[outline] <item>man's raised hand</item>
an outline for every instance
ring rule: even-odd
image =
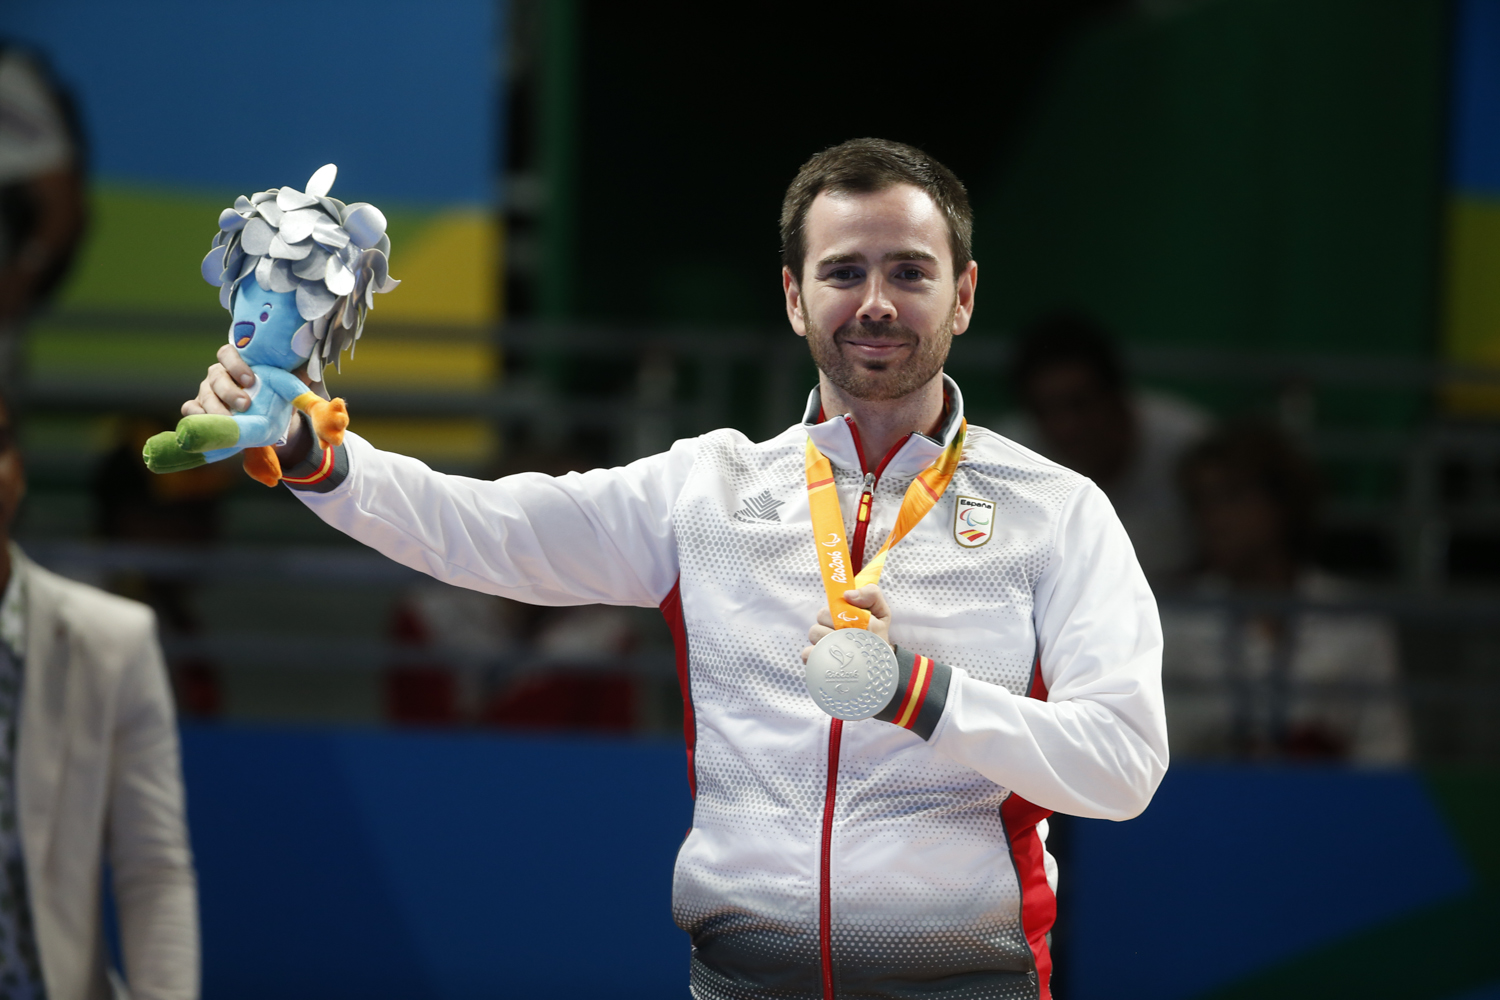
[[[249,408],[251,399],[247,389],[255,384],[255,376],[233,345],[223,344],[217,352],[218,363],[210,366],[195,398],[182,404],[181,411],[182,415],[209,414],[228,415],[243,412]]]

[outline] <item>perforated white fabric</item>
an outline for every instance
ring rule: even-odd
[[[813,557],[803,471],[804,430],[799,427],[759,446],[728,430],[700,438],[693,470],[674,510],[697,734],[698,803],[693,831],[679,854],[674,900],[677,921],[695,937],[702,966],[742,968],[755,960],[817,962],[819,855],[829,724],[803,691],[799,650],[823,599]],[[832,942],[842,990],[875,989],[882,980],[956,978],[980,969],[1025,976],[1033,960],[1019,922],[1020,891],[999,814],[1005,790],[910,733],[883,722],[868,720],[844,725],[832,851]],[[1027,467],[988,460],[987,447],[1001,439],[975,428],[953,484],[937,507],[892,551],[881,583],[897,615],[893,639],[1019,696],[1027,693],[1036,647],[1031,618],[1033,591],[1051,555],[1051,526],[1080,478],[1055,466]],[[990,498],[1017,529],[998,529],[990,544],[971,550],[957,545],[952,533],[955,494]],[[912,475],[884,476],[877,484],[866,552],[875,552],[890,530]],[[740,498],[765,491],[782,502],[783,523],[745,522],[730,517]],[[858,468],[834,471],[850,531],[863,476]],[[754,601],[765,624],[747,629],[745,618],[723,612]],[[735,996],[703,980],[696,989],[705,998]],[[822,996],[814,976],[797,996]]]

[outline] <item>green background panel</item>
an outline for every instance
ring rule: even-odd
[[[1091,33],[1069,58],[1017,161],[980,210],[976,242],[990,315],[1013,327],[1060,303],[1089,307],[1132,341],[1256,349],[1426,354],[1433,342],[1435,255],[1440,232],[1445,6],[1423,0],[1245,0],[1201,5],[1176,17],[1125,19]]]

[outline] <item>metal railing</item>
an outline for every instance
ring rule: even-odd
[[[1251,620],[1266,617],[1289,623],[1305,616],[1351,617],[1388,623],[1399,639],[1401,668],[1395,680],[1282,678],[1278,698],[1329,697],[1355,703],[1376,699],[1399,699],[1411,716],[1419,756],[1426,760],[1500,761],[1500,594],[1441,595],[1388,590],[1352,594],[1337,600],[1314,600],[1294,596],[1165,592],[1157,596],[1164,615],[1203,613],[1223,615],[1230,634],[1238,635]],[[168,659],[274,666],[295,671],[379,672],[401,667],[440,667],[496,684],[554,670],[627,674],[660,686],[675,686],[675,661],[664,635],[629,654],[552,654],[521,642],[485,648],[435,642],[415,645],[364,636],[285,635],[273,625],[239,625],[225,631],[165,635]],[[352,587],[380,591],[386,599],[429,578],[370,551],[348,548],[213,547],[196,549],[100,543],[57,542],[28,545],[31,556],[58,573],[95,582],[125,575],[171,581],[199,589],[208,586],[231,587],[250,595],[291,587]],[[1221,676],[1167,679],[1168,694],[1215,693],[1231,700],[1248,696],[1243,680],[1227,671]],[[247,621],[254,621],[255,600],[246,596]]]

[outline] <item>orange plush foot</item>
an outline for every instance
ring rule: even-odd
[[[312,421],[314,431],[320,439],[330,445],[336,446],[342,443],[344,433],[349,423],[348,411],[345,402],[342,398],[335,398],[329,401],[320,400],[311,406],[308,413]]]
[[[243,449],[243,467],[249,476],[269,487],[276,487],[281,480],[282,476],[279,460],[273,448],[268,446]]]

